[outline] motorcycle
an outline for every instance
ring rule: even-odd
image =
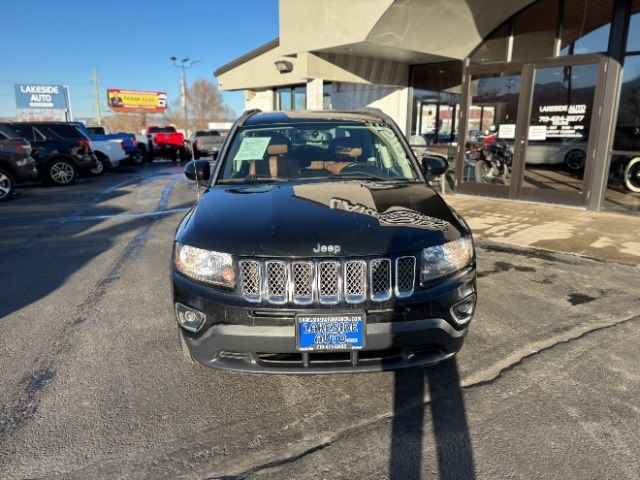
[[[484,143],[477,146],[474,153],[470,148],[469,153],[470,156],[475,156],[475,178],[477,183],[496,184],[500,184],[509,185],[511,176],[513,160],[513,153],[505,141],[497,138],[490,143]]]

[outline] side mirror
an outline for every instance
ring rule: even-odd
[[[429,181],[434,179],[434,178],[444,174],[447,172],[449,166],[447,161],[443,157],[428,155],[424,155],[421,159],[421,164],[422,170],[428,182]]]
[[[211,169],[210,164],[208,160],[192,160],[185,165],[184,169],[184,173],[186,177],[192,180],[196,181],[200,184],[204,184],[210,179],[211,173]]]

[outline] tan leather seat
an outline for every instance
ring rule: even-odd
[[[317,161],[312,161],[309,167],[311,169],[325,169],[329,171],[333,174],[339,174],[344,167],[358,161],[364,152],[360,141],[352,137],[341,137],[335,139],[329,144],[328,153],[329,160]]]
[[[270,140],[264,160],[259,160],[251,161],[249,167],[249,176],[255,176],[255,175],[274,178],[278,177],[289,178],[298,178],[300,173],[300,168],[297,161],[286,156],[290,149],[290,141],[285,135],[278,133],[273,133]]]
[[[288,178],[298,178],[300,174],[300,168],[297,161],[286,156],[288,152],[288,144],[270,144],[267,148],[270,176],[273,178],[279,177]]]

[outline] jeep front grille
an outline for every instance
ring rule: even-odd
[[[280,305],[288,303],[307,305],[315,303],[329,305],[345,302],[351,304],[362,303],[368,299],[377,302],[389,300],[393,296],[404,299],[414,293],[416,270],[416,258],[412,256],[403,256],[395,259],[385,258],[337,260],[304,260],[296,261],[268,260],[264,261],[252,260],[240,260],[239,265],[239,292],[245,300],[256,303],[263,302]]]

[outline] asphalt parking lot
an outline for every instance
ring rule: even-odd
[[[640,478],[640,269],[631,266],[487,242],[479,243],[479,307],[466,344],[455,360],[429,369],[372,374],[300,377],[253,375],[220,372],[186,364],[181,357],[171,300],[168,270],[174,228],[195,199],[195,188],[181,175],[181,166],[159,163],[138,168],[131,167],[68,187],[27,187],[0,208],[0,328],[0,478],[20,479],[151,478],[322,478],[565,479]]]

